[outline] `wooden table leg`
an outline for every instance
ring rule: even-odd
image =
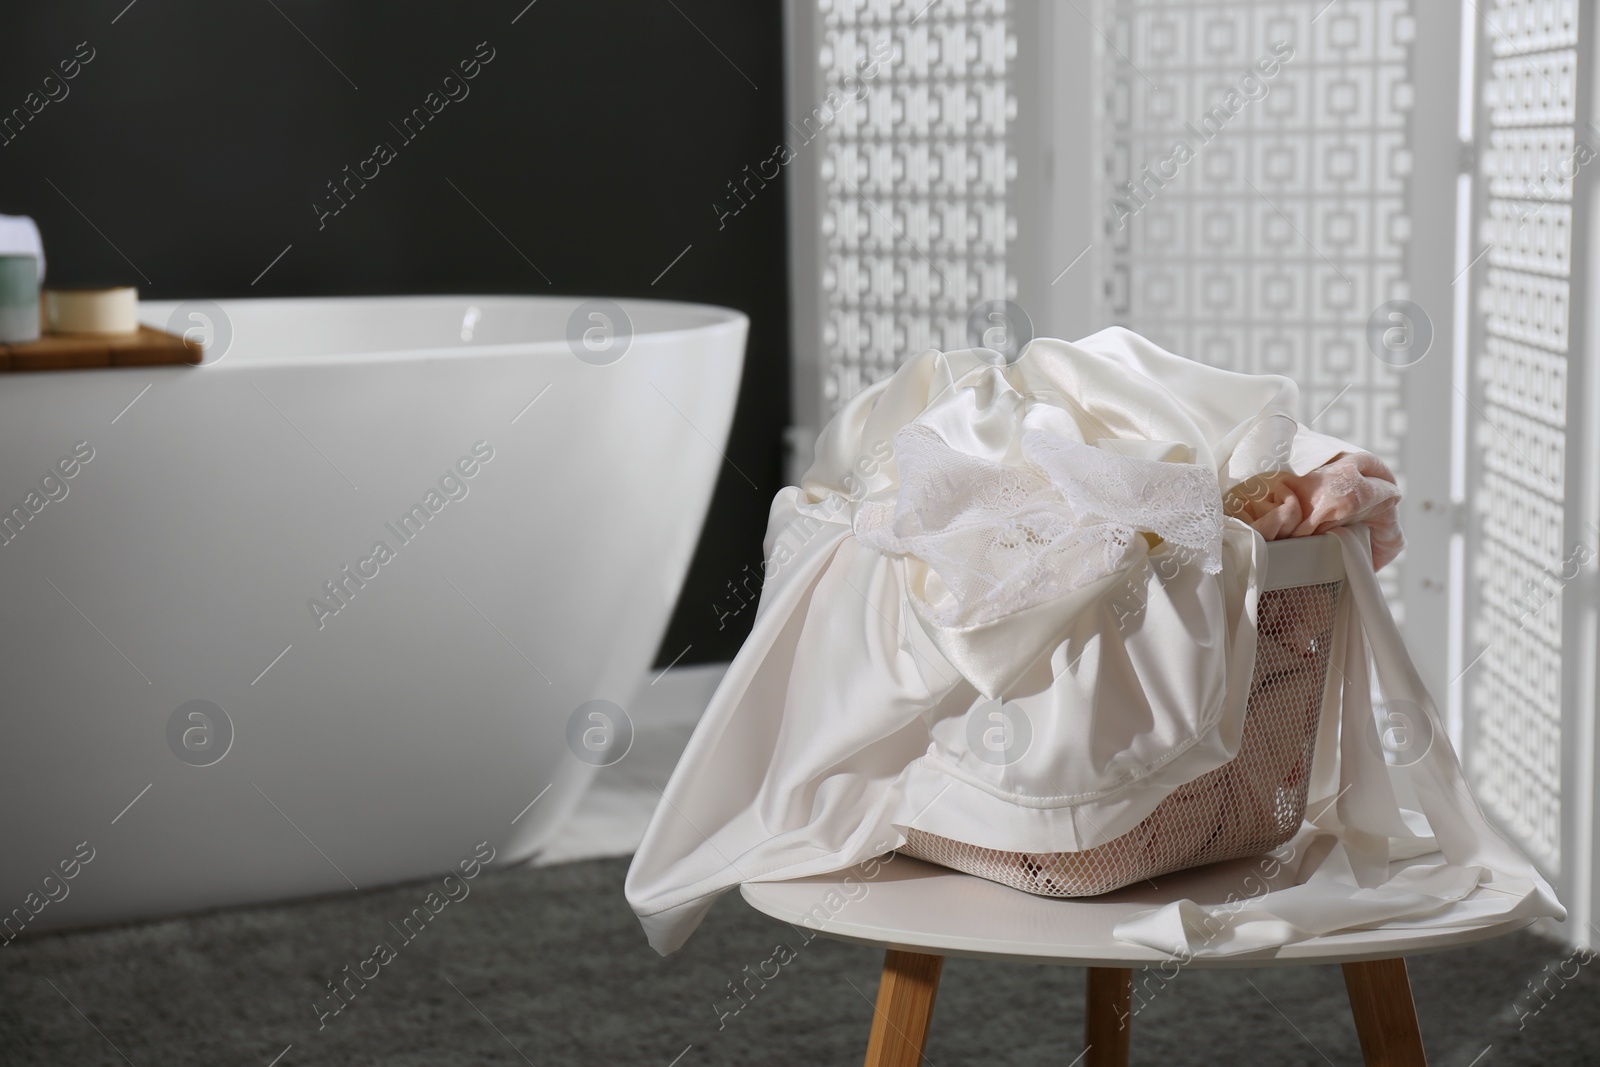
[[[941,956],[891,950],[886,952],[864,1067],[918,1067],[922,1057],[944,960]]]
[[[1342,964],[1346,985],[1366,1067],[1426,1067],[1426,1060],[1405,963],[1402,958]]]
[[[1085,1035],[1087,1048],[1083,1059],[1084,1067],[1127,1067],[1130,1053],[1132,968],[1094,968],[1088,969]]]

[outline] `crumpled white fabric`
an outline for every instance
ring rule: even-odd
[[[986,350],[923,354],[851,400],[823,433],[803,485],[780,491],[771,508],[763,591],[753,630],[695,731],[629,870],[625,891],[655,948],[670,953],[687,938],[717,895],[741,881],[787,879],[841,870],[901,845],[909,828],[1006,851],[1081,851],[1130,831],[1178,786],[1225,763],[1237,753],[1255,648],[1255,606],[1266,541],[1220,503],[1232,487],[1273,472],[1307,473],[1354,447],[1298,426],[1296,386],[1286,378],[1236,374],[1184,360],[1123,329],[1110,329],[1075,343],[1038,338],[1008,367]],[[1343,678],[1319,737],[1309,815],[1292,881],[1223,917],[1183,903],[1129,921],[1118,935],[1138,944],[1191,945],[1194,953],[1237,951],[1403,914],[1447,921],[1490,881],[1525,914],[1560,914],[1554,895],[1528,862],[1488,827],[1465,790],[1442,728],[1415,773],[1439,851],[1436,876],[1389,871],[1391,838],[1404,856],[1433,850],[1404,823],[1378,744],[1369,701],[1363,624],[1386,616],[1362,538],[1345,555],[1354,571],[1333,650]],[[1431,710],[1390,621],[1378,641],[1380,679]],[[995,749],[984,726],[1000,700],[1030,733]]]
[[[1517,918],[1564,917],[1565,911],[1538,869],[1490,825],[1470,792],[1438,712],[1409,655],[1375,577],[1366,529],[1362,526],[1329,530],[1341,541],[1348,594],[1342,602],[1331,659],[1333,666],[1308,792],[1307,817],[1300,832],[1279,851],[1288,859],[1270,891],[1207,907],[1185,899],[1129,917],[1115,928],[1117,938],[1179,956],[1221,956],[1260,951],[1329,933],[1386,923],[1421,928],[1467,927]],[[1408,767],[1387,768],[1370,701],[1369,651],[1385,706],[1410,719],[1402,727],[1427,741],[1419,757],[1407,752]],[[1405,781],[1422,811],[1399,808],[1394,778]]]

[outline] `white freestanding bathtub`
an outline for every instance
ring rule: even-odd
[[[435,875],[492,849],[500,864],[533,855],[575,805],[600,760],[578,758],[590,739],[628,725],[592,716],[600,699],[626,709],[643,682],[685,574],[718,474],[740,376],[748,320],[733,310],[662,302],[620,301],[634,333],[625,355],[587,352],[568,335],[606,342],[616,316],[563,297],[426,297],[226,301],[206,366],[0,374],[0,927],[0,941],[35,930],[337,891]],[[201,324],[185,306],[144,303],[140,318],[156,326]]]

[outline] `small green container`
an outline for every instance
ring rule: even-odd
[[[38,261],[32,254],[0,254],[0,344],[38,340],[40,328]]]

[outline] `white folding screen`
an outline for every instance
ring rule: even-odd
[[[1107,17],[1105,155],[1108,316],[1171,349],[1210,364],[1249,372],[1286,374],[1300,383],[1303,414],[1317,429],[1362,444],[1387,460],[1405,482],[1401,451],[1405,428],[1400,369],[1376,357],[1368,343],[1368,324],[1377,309],[1410,297],[1404,267],[1410,228],[1406,199],[1411,162],[1407,136],[1411,105],[1410,48],[1417,28],[1407,0],[1306,0],[1270,3],[1111,1],[1100,7]],[[1402,559],[1384,575],[1396,612],[1403,616]]]
[[[1117,322],[1208,364],[1294,376],[1315,427],[1376,450],[1402,477],[1410,548],[1385,582],[1425,679],[1449,711],[1451,732],[1491,815],[1555,877],[1576,914],[1575,939],[1594,915],[1596,574],[1600,552],[1600,377],[1584,313],[1600,278],[1585,269],[1600,148],[1587,57],[1595,48],[1590,0],[908,0],[789,0],[791,130],[804,137],[791,171],[797,475],[818,428],[851,395],[926,347],[966,347],[985,326],[987,302],[1002,301],[1009,329],[1074,337]]]
[[[1574,0],[1497,0],[1468,12],[1476,60],[1469,143],[1477,149],[1470,242],[1473,313],[1467,376],[1469,407],[1463,487],[1467,503],[1462,587],[1467,621],[1459,650],[1467,767],[1487,809],[1557,881],[1584,937],[1594,914],[1595,560],[1600,533],[1595,524],[1594,344],[1587,316],[1593,164],[1600,154],[1593,118],[1594,7]]]
[[[790,202],[796,230],[797,422],[812,434],[846,399],[921,350],[968,347],[968,317],[984,301],[1015,298],[1017,281],[1006,260],[1018,226],[1007,200],[1018,162],[1008,147],[1008,129],[1018,105],[1013,73],[1018,43],[1003,0],[796,0],[791,5],[790,143],[799,145]]]
[[[1002,0],[791,0],[790,128],[808,140],[791,186],[795,244],[796,420],[801,444],[851,395],[924,348],[966,347],[989,322],[988,303],[1012,300],[1013,329],[1079,336],[1116,321],[1178,351],[1221,366],[1294,375],[1319,429],[1362,442],[1398,467],[1404,422],[1397,371],[1368,352],[1367,321],[1384,301],[1406,297],[1409,45],[1415,29],[1406,0],[1264,2],[1116,0],[1020,5]]]
[[[1106,5],[1113,52],[1107,65],[1105,154],[1108,174],[1109,315],[1170,349],[1219,367],[1291,375],[1301,384],[1303,409],[1322,431],[1359,442],[1395,464],[1404,427],[1398,371],[1369,352],[1365,330],[1372,311],[1387,301],[1409,297],[1403,268],[1409,231],[1406,198],[1410,161],[1406,135],[1412,94],[1407,60],[1416,25],[1404,0],[1309,0],[1261,4],[1124,1]]]

